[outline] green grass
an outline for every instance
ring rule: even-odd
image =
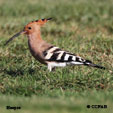
[[[113,37],[113,18],[112,20],[113,12],[113,0],[64,0],[60,1],[46,0],[6,0],[0,0],[0,110],[2,110],[2,113],[14,112],[4,108],[8,105],[15,105],[22,106],[22,109],[15,112],[31,113],[29,112],[56,113],[63,112],[61,113],[77,112],[84,113],[97,112],[102,113],[107,111],[108,113],[112,112],[113,100],[112,102],[113,94],[112,96],[113,90]],[[14,40],[5,47],[4,44],[12,35],[22,30],[25,25],[30,21],[42,18],[47,18],[49,17],[53,17],[53,20],[48,22],[42,29],[42,35],[43,39],[52,44],[60,47],[66,50],[81,56],[107,68],[106,70],[101,70],[93,68],[82,66],[78,66],[62,68],[56,68],[56,71],[52,72],[48,71],[46,66],[43,65],[36,61],[31,55],[28,48],[26,36],[21,36]],[[92,105],[97,104],[108,105],[108,109],[86,109],[87,103]]]
[[[47,96],[37,96],[27,97],[26,98],[22,96],[21,97],[11,96],[4,96],[0,97],[1,102],[0,100],[1,112],[4,113],[9,113],[9,111],[11,112],[11,110],[4,109],[6,108],[5,107],[10,105],[11,106],[21,106],[21,110],[12,110],[12,112],[16,112],[29,113],[33,112],[42,113],[46,113],[44,112],[51,113],[79,113],[77,112],[82,113],[86,112],[88,113],[92,112],[93,113],[97,112],[98,113],[106,113],[106,112],[110,113],[112,112],[113,100],[112,101],[113,96],[112,93],[105,92],[107,93],[98,92],[98,95],[96,91],[91,92],[88,94],[87,92],[81,93],[77,93],[73,92],[72,94],[74,95],[70,95],[70,92],[63,92],[60,90],[54,93],[53,91],[53,95],[56,95],[57,92],[57,96],[60,95],[59,97],[48,96],[48,94],[45,95]],[[93,109],[95,108],[89,109],[88,110],[87,105],[91,104],[89,105],[96,105],[94,104],[101,105],[108,105],[108,108],[98,109]],[[96,94],[97,96],[95,96]]]

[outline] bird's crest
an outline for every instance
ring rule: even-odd
[[[42,19],[34,21],[35,22],[36,22],[40,25],[44,25],[47,21],[52,19],[53,18],[50,18],[46,19]]]
[[[31,27],[28,26],[31,25],[38,24],[40,26],[44,25],[47,21],[52,19],[53,18],[49,18],[47,19],[41,19],[33,21],[29,23],[25,26],[23,30],[17,33],[8,40],[5,44],[6,45],[15,38],[22,34],[28,34],[30,32],[31,28]],[[28,31],[28,29],[29,29],[29,30]]]

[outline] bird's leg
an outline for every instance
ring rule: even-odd
[[[53,68],[54,67],[48,64],[48,70],[51,72]]]

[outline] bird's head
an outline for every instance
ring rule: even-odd
[[[50,18],[46,19],[42,19],[34,21],[31,22],[26,25],[23,30],[17,33],[8,40],[5,44],[6,45],[15,38],[22,34],[30,35],[31,34],[35,32],[37,32],[41,29],[39,28],[44,25],[47,21],[52,19],[53,18]]]

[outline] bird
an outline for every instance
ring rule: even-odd
[[[7,41],[6,41],[5,45],[6,45],[15,38],[22,34],[23,34],[27,35],[28,39],[28,43],[29,49],[33,57],[41,63],[47,65],[47,67],[50,72],[54,70],[55,67],[64,67],[70,65],[83,65],[91,67],[93,67],[101,69],[105,69],[105,67],[98,65],[89,60],[87,60],[70,52],[60,49],[60,48],[49,43],[48,43],[42,39],[41,34],[41,27],[50,20],[53,18],[48,18],[46,19],[41,19],[30,22],[26,25],[25,26],[22,31],[21,31],[17,33],[13,36]]]

